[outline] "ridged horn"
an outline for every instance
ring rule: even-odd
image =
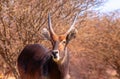
[[[51,21],[51,17],[49,12],[48,17],[48,24],[49,30],[51,35],[55,35],[55,33],[52,27]]]
[[[67,34],[68,34],[72,31],[70,30],[73,30],[78,16],[78,14],[77,14],[74,19],[72,24],[69,29],[66,33]]]

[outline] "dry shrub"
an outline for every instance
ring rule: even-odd
[[[115,79],[119,79],[120,73],[120,61],[119,63],[120,57],[120,25],[119,27],[120,22],[120,18],[117,17],[117,18],[112,19],[112,18],[117,16],[113,15],[115,16],[104,15],[104,16],[97,17],[91,18],[92,17],[87,18],[86,22],[85,23],[86,25],[80,29],[78,35],[79,35],[77,38],[71,45],[75,45],[73,46],[74,47],[70,46],[72,51],[73,50],[75,52],[71,53],[71,73],[73,76],[76,75],[73,79],[113,79],[113,76]],[[107,73],[108,69],[110,71],[112,71],[111,74]],[[112,75],[113,71],[114,73],[114,75]]]

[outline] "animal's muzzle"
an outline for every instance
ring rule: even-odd
[[[53,49],[52,54],[55,60],[56,59],[57,59],[59,55],[59,51],[58,50],[54,50]]]

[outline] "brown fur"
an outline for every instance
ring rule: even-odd
[[[67,79],[65,78],[68,72],[68,67],[69,61],[68,63],[69,59],[69,55],[68,54],[66,61],[65,59],[64,63],[60,64],[53,61],[51,54],[51,51],[50,51],[44,47],[38,44],[35,44],[31,45],[27,45],[23,50],[19,56],[18,59],[18,68],[20,75],[22,79]]]

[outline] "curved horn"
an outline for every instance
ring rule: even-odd
[[[48,25],[50,33],[50,34],[55,35],[55,31],[54,33],[51,22],[50,12],[48,15]]]
[[[69,34],[71,30],[73,30],[75,25],[76,19],[77,21],[78,14],[78,12],[76,15],[70,28],[66,33],[67,34]]]

